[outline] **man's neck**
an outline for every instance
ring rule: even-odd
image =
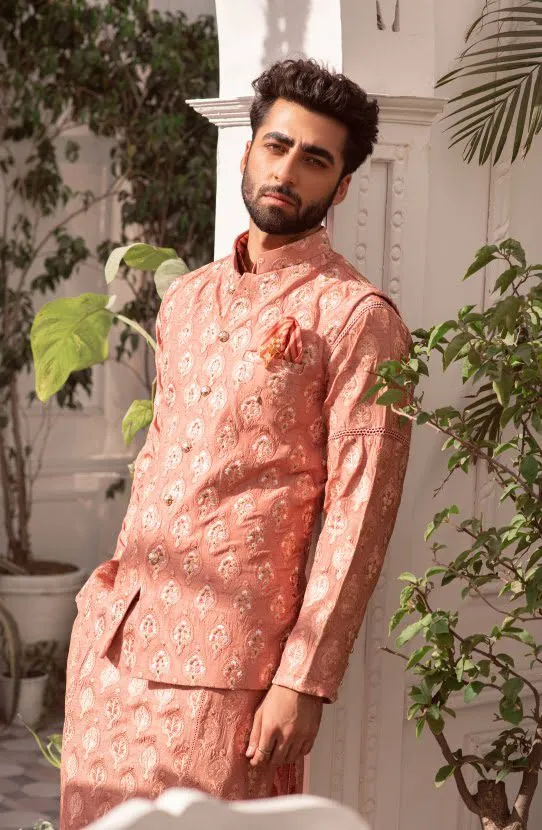
[[[252,219],[250,219],[247,249],[244,255],[245,264],[247,269],[251,270],[258,257],[264,253],[291,243],[308,236],[318,231],[323,226],[320,224],[308,231],[299,234],[283,235],[268,234],[260,230],[254,223]]]

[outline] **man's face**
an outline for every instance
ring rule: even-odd
[[[253,222],[263,232],[276,235],[293,235],[305,233],[320,225],[331,205],[340,203],[346,195],[351,174],[340,179],[343,165],[343,149],[347,134],[346,128],[341,123],[321,114],[312,112],[295,103],[279,98],[272,106],[256,133],[252,142],[248,142],[241,163],[243,200]]]

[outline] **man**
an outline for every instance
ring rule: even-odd
[[[256,94],[251,110],[252,136],[241,159],[242,195],[250,217],[249,231],[238,235],[230,255],[175,280],[164,295],[157,321],[157,388],[152,425],[136,462],[131,498],[113,559],[97,567],[77,597],[78,613],[70,646],[62,759],[61,830],[80,828],[127,797],[154,797],[169,786],[192,786],[220,798],[237,799],[301,792],[304,759],[317,735],[324,703],[334,701],[388,545],[400,500],[409,451],[411,424],[387,407],[361,400],[379,362],[407,354],[411,338],[395,304],[332,249],[322,222],[329,208],[345,199],[353,173],[371,152],[377,135],[377,107],[355,83],[306,59],[275,64],[253,83]],[[323,506],[325,517],[308,583],[305,572],[312,533]]]

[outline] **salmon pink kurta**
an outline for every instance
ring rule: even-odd
[[[272,682],[334,701],[370,597],[376,583],[396,518],[409,452],[412,421],[400,417],[388,407],[360,399],[374,382],[377,363],[407,354],[411,338],[395,304],[331,247],[325,227],[317,232],[260,256],[252,272],[242,270],[248,232],[239,236],[230,255],[174,280],[165,294],[157,317],[157,380],[153,420],[136,462],[131,498],[113,558],[96,568],[76,599],[81,614],[90,622],[98,654],[104,656],[131,602],[137,598],[128,642],[131,677],[166,683],[229,689],[266,689]],[[298,357],[265,351],[271,329],[291,317],[300,336]],[[323,504],[325,516],[308,584],[305,571],[312,533]]]
[[[304,759],[277,767],[251,767],[244,753],[257,707],[272,682],[334,702],[369,599],[378,578],[396,518],[409,454],[411,423],[384,406],[362,400],[379,362],[407,354],[411,338],[395,304],[332,250],[324,227],[311,235],[260,256],[250,272],[243,268],[248,233],[239,235],[231,255],[174,280],[164,296],[157,319],[157,380],[153,419],[136,463],[130,502],[114,555],[94,570],[76,598],[78,610],[69,649],[61,776],[61,830],[78,830],[125,799],[137,796],[152,798],[171,786],[190,786],[221,798],[241,799],[301,792]],[[325,515],[308,583],[305,574],[312,534],[322,507]]]

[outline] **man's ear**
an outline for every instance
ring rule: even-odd
[[[350,183],[352,179],[352,174],[348,174],[342,178],[332,203],[334,205],[340,204],[346,197]]]
[[[243,173],[246,166],[247,161],[251,146],[251,140],[247,140],[244,152],[241,160],[240,167],[241,173]]]

